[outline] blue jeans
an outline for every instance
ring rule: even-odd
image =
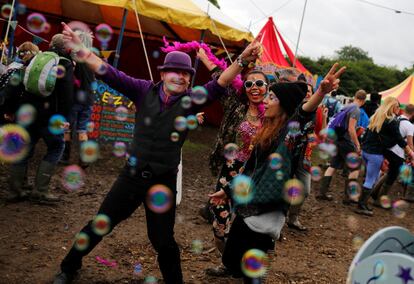
[[[366,164],[366,172],[365,181],[363,185],[364,187],[368,189],[372,189],[380,174],[381,165],[382,165],[384,159],[383,155],[379,154],[370,154],[363,151],[362,156]]]
[[[36,126],[32,125],[28,130],[31,140],[29,147],[29,151],[27,156],[16,164],[21,165],[27,166],[29,159],[33,157],[36,145],[40,139],[43,139],[47,147],[47,151],[45,157],[44,155],[43,160],[53,164],[57,164],[61,157],[63,153],[65,145],[64,143],[63,134],[58,135],[54,135],[50,133],[47,126]]]
[[[92,111],[92,106],[79,104],[74,104],[72,107],[68,117],[70,125],[71,130],[76,130],[78,133],[87,131],[87,123],[89,122]]]

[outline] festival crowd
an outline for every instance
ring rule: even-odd
[[[88,125],[96,95],[91,85],[98,79],[124,95],[135,104],[135,125],[126,163],[92,219],[76,235],[73,246],[62,260],[59,274],[55,275],[54,284],[72,283],[82,266],[82,259],[121,222],[130,217],[139,206],[144,205],[149,239],[156,252],[159,267],[165,283],[183,283],[179,248],[174,237],[178,166],[181,160],[181,151],[189,129],[177,129],[177,118],[196,115],[200,124],[203,120],[202,107],[216,100],[222,104],[224,114],[209,160],[211,172],[218,179],[199,214],[211,222],[216,247],[222,257],[222,266],[205,269],[209,276],[241,278],[246,283],[264,283],[267,267],[247,269],[249,259],[266,261],[267,256],[275,253],[275,241],[279,239],[285,223],[293,230],[305,231],[306,216],[300,216],[302,206],[311,193],[312,181],[320,182],[315,195],[320,202],[332,202],[331,185],[337,169],[347,178],[344,186],[342,203],[358,214],[374,216],[370,203],[384,211],[390,208],[389,191],[398,179],[405,187],[405,201],[414,202],[414,186],[411,181],[411,167],[414,160],[413,134],[414,105],[401,106],[397,99],[389,97],[381,101],[380,95],[358,90],[348,103],[341,102],[337,95],[345,68],[334,64],[316,89],[304,75],[293,70],[270,77],[254,64],[261,54],[261,45],[253,41],[227,68],[220,68],[207,50],[198,48],[197,57],[211,73],[211,79],[202,86],[206,97],[200,101],[200,93],[190,86],[195,73],[190,55],[177,49],[167,53],[163,65],[158,67],[161,80],[157,82],[132,77],[116,69],[91,50],[93,38],[88,32],[74,31],[63,22],[63,32],[52,37],[49,50],[41,52],[35,44],[27,41],[18,47],[15,60],[4,68],[0,80],[0,146],[2,161],[10,165],[8,202],[30,201],[45,205],[59,204],[61,198],[52,193],[49,186],[58,164],[70,165],[73,138],[77,138],[81,146],[88,141]],[[37,168],[33,186],[28,184],[28,165],[35,152],[35,147],[42,138],[46,146],[46,152]],[[155,206],[147,197],[153,190],[163,193],[170,200],[168,206]],[[90,161],[80,156],[75,159],[80,168],[86,169]],[[320,163],[316,166],[314,153],[319,153]]]

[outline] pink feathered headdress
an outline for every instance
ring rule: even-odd
[[[162,51],[167,53],[173,51],[180,51],[188,53],[192,51],[197,51],[201,48],[204,50],[209,60],[215,65],[224,71],[227,67],[227,62],[223,59],[219,60],[212,52],[208,45],[204,43],[201,43],[196,41],[186,42],[188,43],[173,42],[172,45],[167,41],[165,37],[163,37],[164,45],[161,49]],[[240,94],[243,86],[243,82],[241,78],[241,75],[237,75],[235,79],[232,81],[232,85],[235,90]]]

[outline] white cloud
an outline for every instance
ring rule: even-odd
[[[308,0],[299,48],[299,54],[315,58],[322,56],[333,56],[334,52],[344,46],[349,44],[359,47],[368,52],[377,64],[392,66],[396,66],[400,68],[409,67],[414,64],[414,38],[413,34],[414,22],[414,15],[398,14],[392,11],[366,4],[356,0]],[[253,1],[263,12],[267,14],[284,4],[288,0],[218,0],[222,11],[242,25],[248,27],[250,23],[254,23],[265,17],[252,3]],[[298,37],[299,27],[305,0],[291,0],[288,4],[272,15],[277,26],[293,51]],[[414,12],[414,0],[369,0],[369,2],[403,11]],[[255,36],[265,24],[267,19],[264,19],[258,23],[251,26],[252,31]]]

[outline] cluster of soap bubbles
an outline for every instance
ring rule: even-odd
[[[46,33],[50,32],[51,27],[49,23],[47,21],[44,15],[40,13],[32,13],[26,18],[26,23],[28,30],[32,32],[37,34],[42,33]]]
[[[196,254],[201,254],[203,250],[203,241],[199,240],[193,240],[191,246],[191,251]]]
[[[111,221],[109,217],[107,215],[103,214],[99,214],[93,219],[92,224],[92,229],[94,233],[100,236],[103,236],[109,233],[111,229]]]
[[[196,86],[192,88],[192,94],[191,98],[193,103],[199,105],[204,104],[207,100],[208,96],[208,92],[207,89],[201,86]]]
[[[334,130],[329,128],[328,128],[321,130],[319,135],[320,137],[318,146],[319,154],[320,158],[325,159],[329,159],[336,155],[337,153],[337,148],[335,144],[336,138],[336,134]],[[312,143],[316,143],[318,142],[314,142]]]
[[[274,170],[278,170],[282,168],[283,164],[283,157],[278,153],[273,153],[269,155],[269,164],[270,168]]]
[[[361,187],[358,182],[354,181],[350,181],[347,187],[347,191],[348,195],[351,200],[356,202],[358,201],[362,191]]]
[[[85,175],[82,169],[77,165],[72,165],[65,167],[65,168],[63,172],[62,183],[65,189],[69,191],[73,191],[77,190],[83,186],[84,184],[84,179]]]
[[[174,122],[174,126],[177,131],[182,132],[186,130],[186,129],[191,130],[193,130],[197,128],[198,126],[198,121],[196,116],[194,115],[189,115],[186,117],[182,116],[178,116],[176,117]],[[173,138],[171,140],[175,142]]]
[[[26,127],[32,124],[36,117],[37,112],[35,108],[32,105],[28,104],[25,104],[21,105],[16,113],[16,117],[17,121],[18,124],[24,127]]]
[[[242,258],[241,265],[242,271],[247,277],[254,278],[259,278],[265,276],[266,273],[268,269],[269,263],[268,257],[266,253],[261,250],[257,249],[251,249],[247,251],[246,251]]]
[[[120,121],[124,121],[127,120],[128,116],[128,110],[127,108],[123,106],[120,106],[115,109],[115,114],[116,112],[115,118]]]
[[[288,124],[288,135],[294,137],[296,137],[300,135],[301,133],[300,123],[297,121],[290,121]]]
[[[253,199],[254,195],[253,186],[253,182],[251,178],[245,175],[241,174],[237,176],[232,180],[232,182],[231,186],[233,193],[233,198],[236,203],[240,204],[244,204],[248,203]]]
[[[224,157],[228,160],[235,160],[237,156],[239,149],[238,145],[233,143],[228,143],[230,144],[226,144],[224,148]]]
[[[286,202],[292,205],[296,205],[300,204],[304,201],[305,197],[305,191],[303,183],[300,180],[296,179],[289,179],[285,184],[283,190],[283,197]]]
[[[400,167],[399,179],[400,179],[402,183],[407,184],[411,183],[412,179],[412,169],[411,165],[410,165],[405,164]]]
[[[126,155],[126,151],[127,147],[125,143],[123,142],[115,142],[114,145],[113,150],[113,154],[117,157],[124,157]]]
[[[26,130],[26,129],[16,124],[7,124],[0,127],[0,161],[8,163],[12,163],[17,162],[25,158],[28,153],[30,146],[30,136]]]
[[[361,164],[362,161],[361,156],[354,152],[350,152],[352,153],[348,153],[346,157],[346,165],[351,169],[358,169]]]
[[[146,202],[149,209],[156,213],[164,213],[168,211],[172,206],[175,201],[173,198],[174,197],[171,190],[167,186],[159,184],[152,186],[149,190],[147,194]]]
[[[82,143],[80,149],[80,156],[82,161],[86,163],[90,163],[94,162],[98,159],[99,153],[99,146],[97,142],[93,141],[86,141]]]
[[[59,114],[54,114],[56,115],[51,116],[49,120],[49,124],[48,128],[50,133],[54,135],[59,135],[63,134],[65,130],[64,126],[67,122],[65,117]]]

